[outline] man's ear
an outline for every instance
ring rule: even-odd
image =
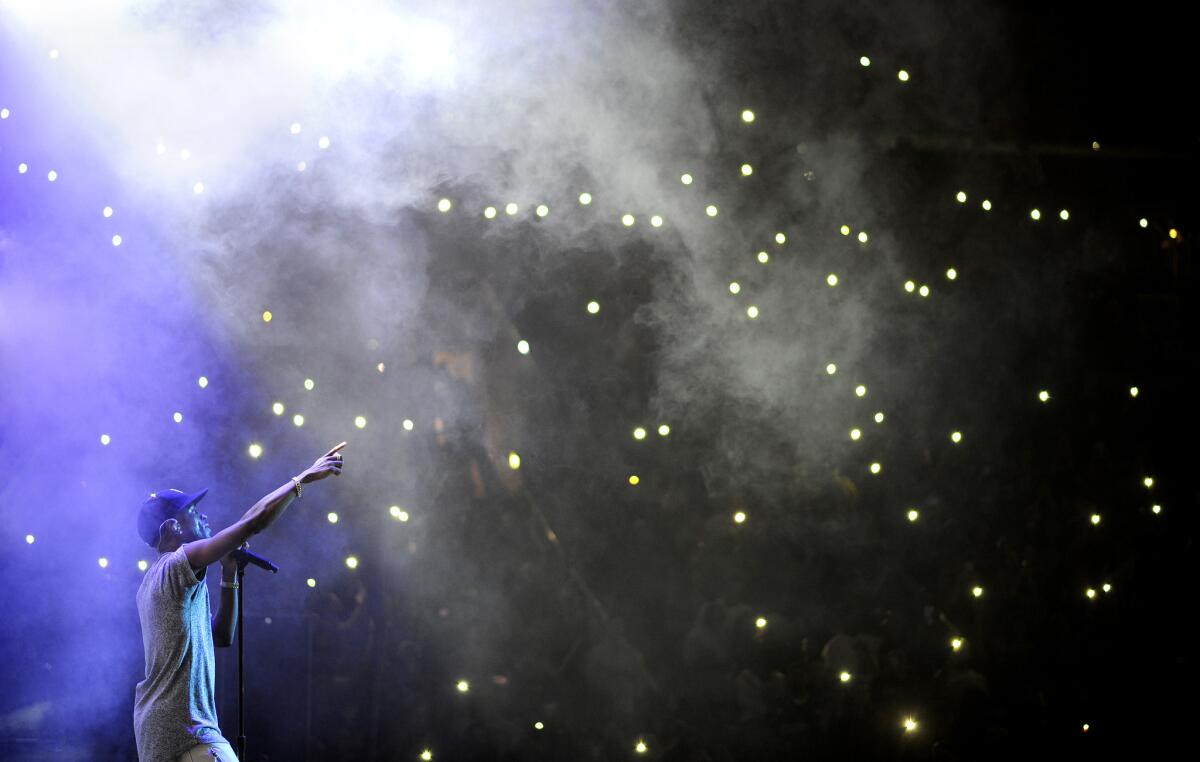
[[[182,534],[182,527],[176,518],[171,518],[164,521],[159,528],[159,543],[165,536],[172,535],[178,535]]]

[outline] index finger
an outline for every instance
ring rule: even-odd
[[[327,452],[325,457],[327,457],[335,454],[347,446],[347,442],[343,441],[343,442],[335,446],[328,452]]]

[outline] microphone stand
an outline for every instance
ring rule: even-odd
[[[237,617],[236,634],[238,658],[238,722],[237,757],[242,762],[246,761],[246,738],[244,726],[244,694],[245,690],[244,673],[244,665],[243,604],[245,593],[245,569],[250,560],[245,554],[241,554],[238,559],[238,568],[237,575],[239,587],[237,601]],[[277,572],[277,568],[272,564],[268,564],[272,573]]]

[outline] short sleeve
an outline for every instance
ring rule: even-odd
[[[159,579],[159,586],[162,591],[168,593],[174,600],[182,600],[186,592],[200,583],[191,567],[185,552],[181,546],[167,555],[162,564]]]

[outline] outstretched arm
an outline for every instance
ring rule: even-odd
[[[238,521],[209,538],[189,543],[182,546],[190,564],[194,569],[202,569],[212,564],[243,544],[253,535],[262,531],[276,521],[295,498],[295,483],[290,481],[257,501]],[[347,442],[342,442],[316,461],[296,478],[304,485],[326,478],[331,474],[340,475],[343,464],[338,454],[345,448]]]

